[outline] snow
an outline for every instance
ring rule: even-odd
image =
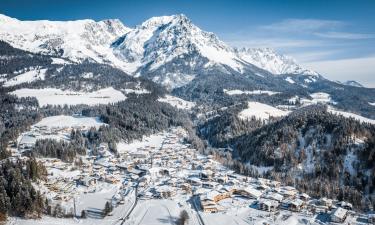
[[[327,93],[321,92],[318,92],[310,94],[310,98],[311,97],[313,98],[312,103],[328,103],[332,102],[330,95]]]
[[[334,114],[341,115],[347,118],[352,118],[361,122],[369,123],[371,124],[375,124],[375,120],[364,117],[353,113],[342,111],[339,110],[332,107],[329,107],[328,110],[328,112],[330,112]]]
[[[39,80],[44,80],[47,69],[43,69],[37,70],[35,69],[16,76],[6,81],[3,85],[3,86],[8,87],[13,86],[24,83],[30,83]]]
[[[111,87],[103,89],[93,92],[79,92],[64,90],[57,89],[53,88],[37,89],[19,89],[13,92],[17,97],[33,97],[37,98],[40,106],[53,105],[74,105],[83,104],[90,105],[107,104],[114,103],[125,100],[126,96],[119,91]]]
[[[178,206],[177,202],[172,200],[148,200],[144,201],[139,201],[133,212],[130,217],[127,224],[135,224],[150,225],[175,224],[175,218],[178,218],[181,211],[185,208],[189,212],[191,211],[185,207]],[[190,215],[191,220],[193,220],[192,215]]]
[[[105,125],[105,123],[101,122],[99,118],[97,117],[92,117],[74,116],[70,116],[60,115],[58,116],[53,116],[44,118],[39,122],[34,125],[35,126],[45,126],[50,129],[53,128],[75,127],[93,127],[98,128],[103,125]]]
[[[142,23],[141,25],[130,31],[118,45],[114,47],[114,51],[117,56],[128,63],[133,63],[139,66],[146,65],[150,65],[150,71],[155,70],[164,64],[176,58],[180,58],[187,54],[192,53],[192,50],[197,50],[202,56],[207,58],[213,62],[226,65],[240,72],[243,66],[239,61],[236,55],[231,48],[221,41],[213,34],[202,30],[196,26],[184,15],[173,15],[171,16],[153,17]],[[192,67],[195,65],[189,65]]]
[[[69,141],[70,137],[69,129],[64,128],[78,128],[83,129],[93,127],[98,128],[106,124],[100,121],[98,117],[69,116],[60,115],[56,116],[46,117],[37,123],[31,126],[30,130],[23,133],[18,137],[17,141],[19,146],[22,144],[24,145],[33,146],[37,140],[44,139],[49,139]]]
[[[146,94],[150,93],[148,90],[144,89],[124,89],[125,94],[133,93],[138,95],[141,94]]]
[[[109,183],[104,183],[99,185],[99,187],[96,187],[96,191],[93,193],[80,194],[76,199],[76,203],[77,211],[80,212],[85,209],[103,209],[107,201],[111,200],[112,196],[114,196],[118,191],[118,185],[108,184]]]
[[[293,98],[288,99],[288,102],[291,104],[296,104],[297,102],[300,98],[300,97],[296,95],[296,96],[291,97]]]
[[[287,77],[285,80],[290,83],[293,84],[296,82],[290,77]]]
[[[97,22],[92,20],[58,21],[41,20],[37,21],[22,21],[1,15],[0,26],[0,39],[8,42],[15,47],[34,52],[48,54],[56,54],[56,50],[63,50],[63,57],[75,62],[80,62],[85,59],[91,59],[100,63],[109,63],[135,76],[139,76],[142,68],[154,71],[174,59],[183,58],[186,54],[194,57],[196,53],[203,57],[209,59],[207,65],[214,65],[231,68],[241,73],[249,63],[275,74],[301,74],[318,76],[316,72],[304,69],[290,57],[278,54],[273,50],[268,48],[260,49],[240,49],[233,48],[220,40],[215,34],[202,30],[194,24],[184,15],[178,15],[155,17],[149,19],[132,29],[126,27],[118,20],[105,20]],[[178,71],[165,76],[170,80],[180,80],[179,87],[191,81],[196,74],[183,74]],[[53,64],[67,64],[65,60],[53,57]],[[199,62],[194,59],[188,66],[194,69]],[[162,78],[159,83],[166,83]]]
[[[279,92],[269,91],[265,90],[261,90],[245,91],[240,90],[234,89],[236,90],[230,90],[224,89],[223,92],[229,95],[240,95],[244,94],[251,95],[257,95],[266,94],[270,96],[281,93]]]
[[[253,117],[263,120],[268,120],[270,116],[271,117],[281,117],[285,116],[289,114],[289,111],[285,111],[281,110],[269,105],[257,102],[248,102],[248,108],[241,111],[238,116],[242,119],[247,120],[245,119],[250,119]]]
[[[52,64],[56,64],[61,65],[69,64],[71,63],[61,58],[52,58]]]
[[[159,98],[158,101],[160,102],[164,102],[170,104],[170,105],[179,109],[183,109],[188,110],[192,109],[195,105],[195,103],[193,102],[187,101],[177,97],[169,95],[167,95],[163,98]]]
[[[318,104],[331,104],[335,105],[336,103],[337,102],[333,101],[330,95],[330,94],[323,92],[318,92],[310,94],[310,97],[313,99],[302,98],[296,95],[289,99],[288,100],[289,103],[292,104],[296,104],[296,103],[298,100],[301,104],[307,106],[305,105]]]
[[[345,171],[349,172],[352,176],[356,176],[356,171],[354,167],[353,166],[353,162],[354,164],[357,160],[357,156],[356,156],[353,151],[349,150],[348,154],[345,156],[344,163],[344,167]]]
[[[288,56],[276,53],[273,49],[269,48],[251,48],[247,49],[243,48],[241,49],[237,49],[238,55],[242,60],[248,63],[252,64],[269,72],[275,74],[298,74],[318,76],[319,75],[317,72],[305,69],[298,65],[296,61],[292,58]]]
[[[33,52],[49,54],[56,54],[56,50],[63,49],[63,57],[68,58],[73,61],[78,62],[88,58],[92,59],[98,62],[109,62],[123,67],[123,63],[115,57],[110,47],[111,43],[121,36],[127,33],[130,29],[126,27],[118,20],[105,20],[97,22],[89,19],[72,21],[50,21],[46,20],[32,21],[22,21],[2,15],[1,14],[0,25],[0,39],[10,43],[12,46]],[[64,63],[60,60],[54,59],[53,63],[59,64]]]
[[[137,140],[130,143],[120,142],[117,145],[117,151],[120,153],[135,151],[137,151],[137,149],[147,147],[145,146],[154,147],[157,149],[161,147],[164,139],[167,134],[163,132],[164,133],[160,133],[148,136],[149,137],[143,137],[142,140]]]

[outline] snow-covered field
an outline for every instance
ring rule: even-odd
[[[40,80],[44,80],[47,69],[43,69],[39,70],[35,69],[18,75],[6,81],[3,85],[3,86],[8,87],[13,86],[24,83],[30,83],[34,81]]]
[[[224,89],[223,92],[229,95],[240,95],[244,94],[249,95],[257,95],[266,94],[270,96],[281,93],[279,92],[269,91],[265,90],[261,90],[245,91],[240,90],[234,89],[236,90],[230,90]]]
[[[170,105],[179,109],[184,109],[188,110],[192,109],[195,105],[195,103],[193,102],[187,101],[177,97],[169,95],[167,95],[163,98],[159,98],[158,101],[160,102],[164,102],[170,104]]]
[[[372,124],[375,124],[375,120],[364,117],[353,113],[342,111],[335,109],[331,107],[329,107],[328,110],[328,112],[330,112],[334,114],[341,115],[348,118],[354,118],[356,120],[360,120],[358,121],[368,123]]]
[[[76,105],[80,104],[93,105],[114,103],[125,100],[126,96],[121,92],[111,87],[103,89],[93,92],[77,92],[57,89],[53,88],[37,89],[21,89],[11,92],[19,97],[33,97],[37,98],[40,106],[53,105]]]
[[[335,105],[336,103],[337,102],[333,101],[330,95],[330,94],[322,92],[318,92],[310,94],[310,97],[313,99],[302,98],[298,96],[295,96],[293,97],[288,100],[290,104],[294,104],[298,101],[303,105],[320,104],[331,104]]]
[[[65,64],[71,64],[71,63],[61,58],[52,58],[52,64],[64,65]]]
[[[105,123],[101,122],[99,118],[97,117],[72,116],[58,115],[60,116],[53,116],[44,118],[39,122],[34,125],[35,126],[45,126],[49,128],[54,128],[59,127],[57,128],[68,127],[93,127],[98,128],[103,125],[105,125]]]
[[[241,111],[238,116],[242,119],[247,120],[245,119],[250,119],[253,117],[263,120],[268,120],[270,116],[271,117],[282,117],[288,115],[289,111],[285,111],[281,110],[269,105],[257,102],[248,102],[248,108]]]
[[[130,151],[135,151],[139,148],[150,147],[160,148],[162,144],[167,133],[159,133],[157,134],[151,135],[147,137],[144,137],[143,140],[137,140],[130,143],[120,142],[117,145],[117,151],[120,153],[122,153]]]
[[[38,139],[47,139],[64,140],[69,141],[70,137],[69,129],[65,130],[64,128],[74,128],[87,129],[91,127],[99,128],[101,126],[106,124],[100,121],[99,118],[95,117],[71,116],[60,115],[58,116],[53,116],[44,118],[36,124],[32,125],[30,130],[21,134],[18,138],[18,145],[20,146],[24,145],[33,146]],[[47,129],[39,129],[43,127]]]
[[[320,103],[330,103],[334,104],[336,103],[332,101],[330,94],[322,92],[318,92],[310,94],[310,97],[312,97],[311,103],[315,104]]]

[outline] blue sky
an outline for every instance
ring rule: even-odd
[[[343,0],[339,1],[331,0],[316,0],[312,1],[302,0],[257,1],[183,0],[143,0],[108,0],[104,1],[92,0],[0,0],[0,13],[23,20],[47,19],[52,20],[69,20],[90,18],[97,20],[112,18],[119,18],[125,25],[132,27],[153,16],[168,15],[182,13],[188,16],[193,22],[204,30],[214,32],[224,41],[233,46],[242,47],[271,47],[282,53],[290,55],[296,58],[298,62],[321,73],[332,80],[342,80],[354,79],[363,83],[367,86],[375,87],[375,0]]]

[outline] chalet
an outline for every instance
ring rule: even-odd
[[[176,190],[173,188],[167,185],[162,185],[164,186],[159,186],[155,188],[156,196],[158,196],[162,198],[168,198],[176,195]]]
[[[273,212],[277,210],[279,206],[279,202],[274,200],[266,199],[261,199],[258,203],[258,209],[265,211],[272,212]]]
[[[120,179],[118,177],[112,176],[107,176],[106,178],[105,176],[105,181],[108,183],[116,184],[120,182]]]
[[[297,212],[301,211],[305,204],[305,202],[300,199],[293,199],[295,200],[291,200],[289,203],[288,209],[292,211]]]
[[[375,224],[375,213],[370,213],[372,214],[368,214],[368,223],[371,224]]]
[[[266,194],[262,196],[263,198],[277,201],[277,202],[282,203],[280,202],[284,199],[283,195],[273,192],[267,192]]]
[[[78,180],[77,181],[78,184],[83,185],[87,187],[91,186],[96,184],[96,179],[95,179],[92,177],[84,176],[86,177],[83,177]]]
[[[181,189],[187,193],[191,193],[192,192],[192,188],[190,184],[186,183],[182,183],[180,186]]]
[[[233,190],[233,194],[240,195],[244,197],[250,198],[257,199],[262,195],[262,192],[251,187],[245,187],[247,188],[235,189]]]
[[[203,200],[199,203],[201,203],[201,207],[203,211],[203,212],[208,213],[217,213],[219,210],[217,204],[213,201],[209,200],[205,199],[207,200]]]
[[[295,197],[297,195],[298,191],[293,187],[289,186],[285,186],[285,187],[280,188],[279,193],[280,194],[284,196],[285,197]]]
[[[310,198],[310,196],[305,193],[301,193],[299,196],[299,200],[300,199],[304,201],[308,201]]]
[[[201,186],[202,184],[202,182],[199,178],[195,177],[189,177],[187,180],[189,184],[191,184],[193,186]]]
[[[337,208],[331,213],[330,218],[332,222],[341,223],[343,223],[346,219],[348,214],[348,210],[347,210],[343,208],[339,207]]]
[[[323,206],[330,208],[332,207],[333,201],[334,200],[330,199],[323,197],[325,198],[321,198],[319,201],[319,203],[322,207]]]
[[[337,205],[342,208],[349,210],[352,210],[353,207],[352,204],[344,201],[342,201],[337,204]]]

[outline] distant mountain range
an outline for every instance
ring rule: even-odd
[[[208,68],[214,66],[229,67],[238,72],[243,72],[250,66],[254,65],[273,74],[293,74],[318,75],[318,73],[304,68],[297,64],[295,60],[287,56],[279,54],[270,48],[259,49],[239,49],[233,48],[218,39],[217,35],[202,30],[191,22],[185,15],[154,17],[133,28],[128,28],[118,20],[105,20],[97,22],[91,20],[63,21],[49,21],[45,20],[35,21],[22,21],[0,14],[0,38],[15,47],[37,53],[50,54],[68,58],[73,61],[78,62],[86,59],[100,63],[108,63],[120,68],[128,73],[136,75],[148,74],[166,64],[182,58],[190,58],[188,65],[192,71],[197,67]],[[185,84],[198,74],[182,74],[177,77],[173,72],[180,72],[176,68],[168,72],[172,74],[161,78],[156,76],[154,80],[160,83],[168,84],[173,87]],[[171,79],[179,82],[172,84]]]

